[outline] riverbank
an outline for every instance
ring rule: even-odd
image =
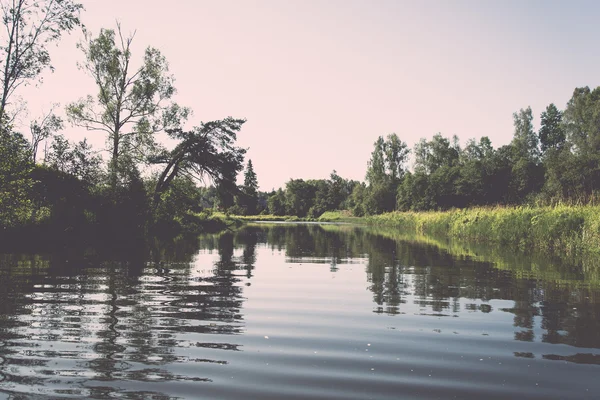
[[[339,222],[364,224],[364,218],[352,216],[350,212],[345,210],[339,210],[337,211],[327,211],[317,218],[302,217],[286,215],[287,216],[281,216],[269,214],[253,215],[241,216],[243,215],[229,215],[228,218],[230,218],[247,222],[253,222],[257,221],[262,222]],[[219,213],[214,214],[225,217],[225,214]]]
[[[434,236],[444,235],[450,238],[496,245],[509,245],[524,251],[535,250],[553,254],[560,253],[566,256],[581,256],[600,255],[600,206],[572,206],[560,205],[552,207],[504,207],[464,209],[439,212],[394,212],[364,218],[368,225],[393,227],[411,234]]]

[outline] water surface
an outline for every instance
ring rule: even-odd
[[[455,256],[437,246],[393,237],[351,226],[262,224],[218,235],[203,236],[200,240],[119,255],[99,254],[90,249],[43,254],[0,254],[0,399],[113,398],[140,399],[502,399],[595,399],[600,389],[600,288],[576,267],[551,265],[552,275],[544,274],[543,265],[518,261],[500,266],[468,256]],[[522,273],[533,264],[537,273]]]

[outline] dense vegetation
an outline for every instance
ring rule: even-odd
[[[443,235],[450,238],[464,239],[470,242],[478,242],[493,243],[497,245],[509,245],[512,249],[537,250],[547,253],[560,254],[567,257],[597,256],[600,249],[600,206],[573,206],[560,205],[549,207],[508,207],[457,209],[439,212],[394,212],[370,217],[366,220],[371,224],[396,227],[400,231],[409,234],[427,235],[432,237]]]
[[[124,36],[119,23],[116,30],[103,28],[96,37],[87,31],[78,46],[83,55],[82,70],[95,82],[97,92],[75,101],[65,108],[70,124],[105,136],[109,158],[105,159],[86,142],[72,143],[59,134],[66,122],[56,112],[55,104],[47,114],[32,120],[29,126],[31,141],[14,127],[25,106],[15,95],[19,87],[39,81],[41,72],[51,67],[48,45],[80,26],[81,5],[72,0],[1,0],[1,11],[8,36],[0,46],[0,199],[0,234],[5,242],[9,239],[50,242],[99,239],[123,245],[146,238],[147,234],[170,236],[185,232],[196,233],[204,229],[221,229],[227,225],[226,219],[213,217],[202,205],[202,191],[195,182],[207,176],[216,186],[221,205],[230,197],[253,194],[239,189],[236,184],[236,176],[243,168],[245,149],[235,146],[236,136],[246,120],[228,117],[223,120],[204,122],[190,129],[184,128],[191,111],[172,101],[176,92],[166,59],[157,48],[148,47],[140,59],[135,58],[130,48],[134,36]],[[158,132],[166,132],[175,144],[167,149],[156,140]],[[253,204],[247,204],[248,210],[254,212]]]
[[[394,133],[376,138],[363,182],[345,179],[333,171],[328,179],[291,179],[280,189],[261,193],[252,160],[245,160],[245,150],[234,144],[245,120],[232,118],[201,123],[190,129],[185,127],[192,111],[173,101],[176,91],[167,61],[158,49],[148,47],[138,60],[130,50],[133,36],[125,36],[119,23],[115,29],[102,29],[96,37],[88,31],[78,46],[83,55],[82,70],[95,82],[97,93],[75,100],[64,109],[70,124],[106,137],[108,160],[85,141],[71,143],[60,134],[66,124],[53,105],[48,113],[30,121],[28,139],[13,127],[25,106],[14,95],[21,85],[35,82],[51,64],[47,46],[80,26],[81,5],[72,0],[52,1],[2,0],[3,23],[10,35],[0,47],[0,231],[5,236],[26,235],[30,237],[109,238],[118,242],[152,235],[170,235],[225,227],[224,215],[261,216],[266,219],[338,219],[340,214],[327,214],[341,209],[359,217],[398,211],[420,211],[503,205],[544,205],[592,202],[600,185],[600,89],[577,88],[563,111],[551,104],[542,112],[539,131],[533,128],[533,113],[530,107],[515,112],[512,142],[495,149],[488,138],[471,139],[462,147],[457,137],[447,138],[438,133],[429,140],[421,139],[412,150]],[[590,220],[577,208],[566,217],[562,209],[547,211],[566,224],[560,229],[583,229]],[[174,143],[169,149],[156,139],[159,132],[167,133]],[[458,228],[454,220],[444,225],[464,236],[465,226]],[[396,213],[388,220],[410,220],[415,214],[399,217]],[[199,178],[209,177],[210,186],[198,186]],[[526,213],[521,211],[494,211],[495,215]],[[245,169],[243,185],[237,185],[238,174]]]
[[[470,139],[461,147],[458,137],[447,138],[438,133],[431,140],[421,139],[412,150],[413,167],[410,171],[407,166],[411,153],[404,142],[395,134],[377,138],[366,172],[366,182],[347,181],[335,175],[329,180],[310,181],[290,180],[284,188],[268,195],[268,213],[279,215],[285,214],[301,216],[312,215],[325,211],[348,208],[357,216],[372,215],[395,211],[420,211],[495,205],[556,204],[561,202],[586,203],[592,200],[600,187],[600,87],[593,90],[586,87],[576,89],[563,112],[551,103],[541,114],[541,125],[537,133],[533,126],[533,113],[531,108],[521,109],[513,115],[514,123],[513,140],[508,144],[495,149],[488,137]]]

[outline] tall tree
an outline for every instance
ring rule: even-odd
[[[142,160],[155,146],[154,134],[162,130],[179,128],[180,121],[188,116],[189,110],[180,107],[169,101],[175,93],[173,76],[169,74],[167,59],[156,48],[147,47],[140,67],[132,71],[132,54],[130,48],[135,35],[124,36],[120,24],[117,24],[117,31],[110,29],[102,29],[96,39],[86,33],[85,42],[78,45],[85,57],[85,62],[81,66],[94,80],[98,89],[97,97],[89,96],[69,105],[67,109],[67,114],[73,123],[89,130],[101,131],[107,134],[111,155],[110,166],[113,184],[116,184],[116,173],[123,167],[121,159],[128,159],[131,164]]]
[[[249,215],[254,215],[256,212],[258,200],[258,185],[257,176],[254,170],[253,165],[250,159],[248,161],[246,170],[244,176],[244,185],[242,190],[244,198],[244,204],[246,208],[246,213]]]
[[[531,108],[529,107],[513,114],[514,124],[514,135],[511,145],[513,154],[512,157],[512,175],[511,184],[513,197],[510,201],[517,202],[524,200],[526,196],[540,189],[543,183],[543,172],[539,163],[540,159],[539,143],[538,138],[534,131],[533,124],[533,114]]]
[[[10,98],[19,87],[36,79],[45,68],[51,67],[51,61],[48,49],[48,45],[59,40],[63,33],[69,32],[81,24],[79,18],[83,5],[71,0],[1,0],[0,5],[4,27],[6,34],[0,46],[0,84],[2,85],[0,97],[0,124],[8,123],[15,116],[8,113],[7,107],[10,103]]]
[[[559,149],[564,144],[566,137],[562,121],[562,112],[553,104],[548,105],[545,111],[541,113],[541,126],[539,132],[539,139],[542,153],[546,153],[549,149]]]
[[[311,181],[306,181],[302,179],[292,179],[286,183],[285,198],[286,196],[286,210],[288,215],[295,215],[301,217],[306,217],[308,214],[310,209],[314,204],[314,200],[317,188]]]
[[[565,127],[569,142],[573,144],[573,151],[580,156],[593,159],[595,155],[600,152],[600,124],[597,123],[600,118],[600,87],[592,90],[587,86],[582,88],[576,88],[565,109],[564,116]]]
[[[286,199],[284,191],[281,188],[276,191],[272,192],[267,201],[268,205],[268,209],[269,213],[278,216],[282,216],[286,214]]]
[[[398,136],[394,133],[388,135],[384,148],[385,148],[386,164],[388,172],[393,182],[399,182],[403,177],[405,172],[405,165],[407,161],[409,152],[410,152],[406,143],[400,140]]]
[[[368,164],[366,179],[370,186],[385,179],[386,174],[385,153],[385,143],[384,139],[381,135],[374,144],[374,149],[371,154],[371,158]]]
[[[561,162],[558,170],[562,176],[563,193],[567,192],[577,196],[588,195],[600,189],[600,123],[600,86],[592,90],[588,87],[575,88],[571,98],[567,104],[563,116],[563,122],[567,138],[565,144],[568,149],[562,152],[560,156]]]
[[[29,177],[33,166],[31,159],[30,150],[27,141],[19,134],[4,131],[0,127],[0,229],[13,226],[18,222],[22,222],[28,217],[27,213],[30,205],[29,194],[33,184],[33,180]]]
[[[443,166],[449,167],[454,165],[458,162],[460,150],[457,146],[452,144],[449,139],[445,138],[438,132],[431,140],[421,139],[415,146],[415,170],[421,169],[428,173],[433,173],[439,168]]]
[[[527,107],[526,109],[522,109],[518,112],[513,114],[514,126],[514,134],[512,142],[512,145],[516,153],[516,156],[520,158],[526,158],[534,162],[538,161],[539,157],[539,142],[538,137],[535,133],[533,126],[533,114],[531,108]]]

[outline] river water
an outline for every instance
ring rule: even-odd
[[[544,264],[527,264],[527,273],[518,265],[495,264],[468,255],[455,255],[430,243],[399,239],[357,227],[328,225],[258,224],[233,232],[117,255],[100,253],[92,249],[63,250],[48,254],[0,254],[0,399],[124,398],[129,399],[595,399],[600,398],[600,286],[585,272],[565,265],[565,276],[543,274]]]

